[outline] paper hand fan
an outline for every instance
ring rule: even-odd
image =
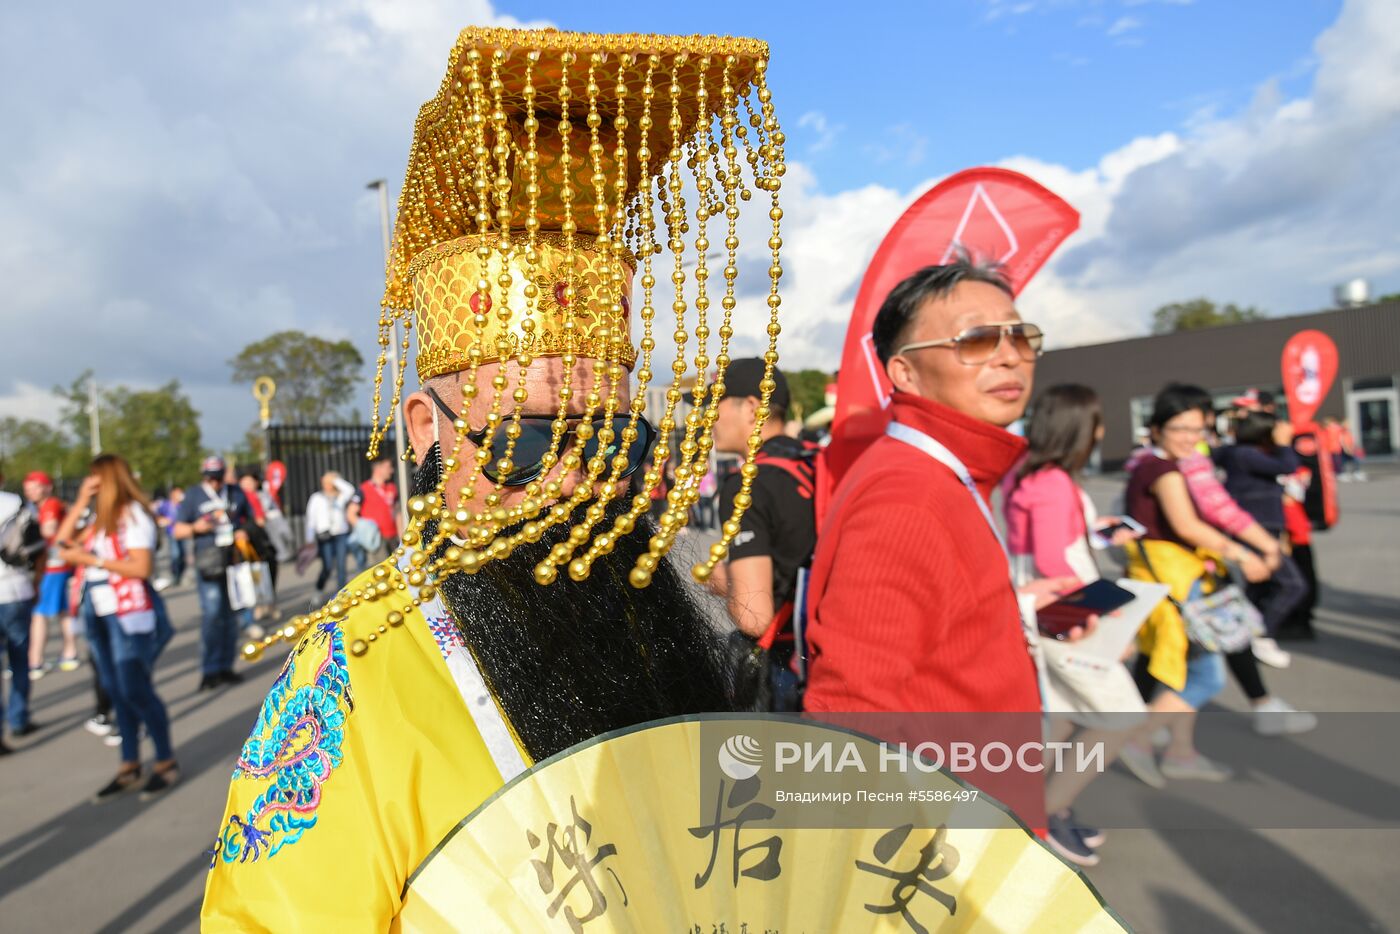
[[[505,786],[459,824],[410,878],[397,927],[403,931],[728,932],[1122,931],[1093,888],[998,805],[941,772],[917,772],[899,780],[931,799],[945,795],[947,803],[919,806],[903,824],[894,810],[874,811],[854,830],[810,827],[813,812],[785,814],[758,799],[761,785],[781,783],[774,756],[749,734],[769,736],[776,722],[723,716],[661,721],[595,739],[545,761]],[[876,762],[881,745],[867,737],[811,722],[788,721],[780,728],[801,745],[829,742]],[[843,821],[848,825],[858,804],[843,805]],[[715,734],[731,737],[716,747]]]

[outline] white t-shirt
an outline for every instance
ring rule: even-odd
[[[0,562],[0,604],[16,603],[34,598],[33,572]],[[25,506],[18,495],[0,491],[0,527],[2,527]]]
[[[143,549],[154,553],[157,546],[157,527],[150,515],[141,507],[132,502],[127,508],[118,524],[117,536],[123,553],[128,556],[136,549]],[[119,560],[109,535],[98,533],[92,545],[93,554],[106,561]],[[85,575],[86,580],[97,580],[106,578],[105,572],[93,567]]]

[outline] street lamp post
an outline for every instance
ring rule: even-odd
[[[406,527],[408,491],[406,462],[404,457],[406,427],[402,416],[398,415],[394,433],[401,523]],[[382,240],[385,265],[387,270],[391,248],[390,237],[391,228],[387,184],[386,179],[377,179],[367,184],[366,188],[378,190],[380,206]],[[400,354],[397,322],[391,318],[391,332],[388,350],[390,372],[396,380],[400,367]]]

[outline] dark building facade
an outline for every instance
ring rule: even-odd
[[[1370,456],[1394,456],[1400,449],[1400,302],[1388,302],[1218,327],[1047,351],[1037,366],[1036,385],[1042,389],[1058,383],[1080,383],[1096,388],[1102,399],[1107,426],[1100,456],[1105,467],[1115,466],[1125,460],[1149,414],[1153,396],[1169,382],[1184,382],[1205,387],[1221,405],[1250,388],[1274,392],[1282,413],[1285,409],[1281,380],[1281,358],[1284,345],[1297,331],[1316,330],[1326,333],[1338,346],[1338,376],[1318,411],[1318,420],[1328,415],[1348,419],[1357,440]]]

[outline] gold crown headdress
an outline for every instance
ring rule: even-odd
[[[769,194],[768,345],[762,401],[733,514],[707,559],[692,569],[701,581],[725,555],[747,505],[776,361],[783,141],[766,83],[767,44],[743,38],[597,34],[469,28],[460,33],[438,94],[420,110],[400,200],[379,326],[380,355],[374,387],[374,454],[401,401],[412,327],[419,329],[419,379],[465,371],[455,448],[444,454],[444,479],[457,468],[469,471],[460,502],[448,504],[442,488],[410,501],[410,525],[403,537],[413,567],[408,582],[421,587],[436,573],[471,572],[564,522],[574,521],[570,536],[534,569],[538,583],[552,583],[560,566],[579,580],[647,510],[679,432],[673,485],[656,533],[629,578],[642,588],[687,521],[713,445],[711,434],[724,384],[736,299],[739,205],[758,191]],[[567,430],[575,361],[592,359],[594,383],[584,397],[584,423],[562,455],[546,454],[542,478],[556,465],[583,476],[573,496],[564,499],[558,481],[535,480],[512,508],[504,507],[500,482],[476,504],[475,479],[491,462],[508,474],[526,391],[524,372],[538,356],[562,356],[564,382],[553,427],[556,452]],[[582,457],[591,419],[603,410],[598,447],[637,444],[656,341],[652,331],[658,287],[652,261],[669,252],[677,355],[644,488],[608,530],[593,534],[609,502],[626,494],[627,451]],[[469,431],[465,408],[479,395],[490,400],[486,439],[464,467],[456,458]],[[399,321],[404,328],[402,360],[383,427],[379,418],[385,359]],[[695,338],[693,408],[677,426],[677,408],[689,370],[684,351]],[[521,378],[512,389],[504,366],[486,387],[475,384],[481,364],[515,361]],[[632,279],[639,269],[641,336],[639,351],[631,344]],[[722,289],[710,284],[711,236],[723,244]],[[635,393],[623,414],[617,389],[640,358]],[[722,315],[717,327],[709,314],[716,291]],[[655,237],[658,212],[666,226],[664,245]],[[424,528],[431,520],[438,530],[430,541]],[[514,414],[501,412],[507,398],[515,402]]]

